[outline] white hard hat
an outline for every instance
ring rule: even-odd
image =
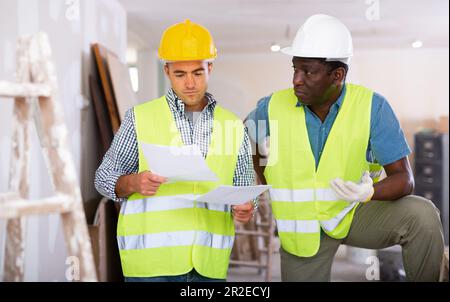
[[[327,61],[339,61],[348,64],[351,56],[353,55],[353,46],[351,34],[347,27],[340,21],[336,18],[328,15],[318,14],[309,17],[299,29],[291,46],[281,49],[281,52],[295,57],[318,58],[326,58]]]

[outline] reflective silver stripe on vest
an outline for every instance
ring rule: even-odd
[[[142,249],[151,248],[155,248],[173,246],[180,246],[191,245],[194,241],[195,231],[179,231],[175,232],[169,232],[149,234],[136,235],[122,236],[117,236],[119,248],[121,250]]]
[[[197,203],[197,207],[200,208],[205,208],[210,210],[226,212],[230,212],[230,205],[225,205],[216,203],[198,202]]]
[[[187,246],[195,244],[220,249],[231,249],[234,241],[234,236],[228,236],[216,234],[204,231],[178,231],[174,232],[168,232],[149,234],[122,236],[117,236],[119,248],[121,250],[144,249],[177,246]]]
[[[230,236],[215,234],[208,232],[202,231],[198,231],[195,240],[195,244],[219,249],[231,249],[233,245],[234,240],[234,236]]]
[[[316,200],[319,201],[336,201],[340,200],[340,199],[332,189],[322,188],[320,189],[316,189]]]
[[[181,195],[161,196],[149,197],[142,199],[134,200],[130,200],[122,204],[121,209],[121,214],[123,215],[140,213],[158,211],[171,210],[187,208],[191,208],[194,207],[194,200],[200,195],[188,194],[179,194]]]
[[[272,188],[269,190],[270,194],[271,200],[278,201],[284,201],[301,202],[314,201],[314,190],[312,189],[300,189],[296,190],[282,189],[274,189]]]
[[[296,202],[308,202],[317,200],[320,201],[335,201],[339,200],[339,198],[332,189],[328,188],[321,188],[317,189],[296,189],[292,190],[288,189],[270,189],[271,200],[277,201]]]
[[[326,230],[329,231],[333,231],[338,225],[348,212],[350,212],[357,204],[357,202],[353,202],[346,207],[334,217],[332,219],[324,221],[320,221],[321,226]]]
[[[314,195],[314,189],[299,189],[295,190],[285,189],[270,189],[271,200],[276,201],[296,202],[319,201],[338,201],[340,199],[332,189],[325,188],[315,189],[315,198]],[[348,212],[350,212],[357,203],[355,202],[350,204],[346,207],[334,217],[332,219],[324,221],[320,221],[320,224],[325,230],[330,231],[334,230]],[[308,227],[303,227],[305,221],[287,220],[277,220],[277,224],[280,231],[280,222],[284,224],[285,232],[297,232],[295,230],[304,228],[308,230]],[[311,230],[315,227],[311,222]],[[303,230],[298,232],[304,232]]]
[[[307,233],[316,233],[320,231],[320,226],[318,221],[316,220],[276,220],[277,224],[278,231],[281,232],[286,232]]]
[[[194,207],[194,200],[201,195],[187,194],[179,194],[181,195],[161,196],[149,197],[142,199],[134,200],[130,200],[123,203],[120,211],[122,215],[135,214],[147,212],[151,212],[160,211],[181,209]],[[205,208],[211,210],[229,212],[229,205],[222,205],[213,203],[197,202],[195,207],[201,208]]]

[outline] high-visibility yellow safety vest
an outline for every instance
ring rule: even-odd
[[[146,197],[136,193],[131,195],[122,205],[117,228],[117,236],[124,277],[135,277],[171,276],[185,274],[195,268],[197,272],[206,277],[224,279],[226,277],[231,250],[234,240],[234,225],[229,206],[221,206],[208,203],[193,201],[196,197],[209,191],[221,184],[232,185],[239,149],[244,137],[244,129],[242,121],[232,113],[216,105],[214,112],[213,130],[206,160],[207,165],[217,174],[219,182],[179,182],[162,184],[154,196]],[[154,100],[134,107],[136,131],[139,151],[139,172],[151,170],[142,153],[142,143],[170,146],[182,146],[183,142],[165,97]]]
[[[315,256],[320,245],[320,229],[333,238],[340,239],[347,236],[358,203],[351,203],[339,199],[330,186],[330,181],[338,176],[347,181],[359,182],[364,171],[370,169],[365,157],[369,141],[371,105],[373,92],[361,86],[347,84],[346,93],[341,107],[327,139],[317,169],[308,136],[304,108],[296,106],[298,100],[292,88],[273,93],[269,104],[270,150],[268,162],[264,173],[268,184],[272,185],[270,192],[273,212],[277,223],[278,232],[283,249],[292,254],[303,257]]]

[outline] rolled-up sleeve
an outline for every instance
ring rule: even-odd
[[[392,108],[386,99],[378,93],[374,93],[372,104],[370,143],[369,149],[372,151],[376,161],[382,165],[388,165],[409,155],[411,151],[399,122]]]
[[[115,189],[118,178],[124,175],[132,174],[138,172],[138,147],[134,119],[134,113],[133,109],[129,109],[126,113],[121,125],[119,129],[115,135],[110,147],[104,156],[101,164],[95,174],[95,187],[100,194],[115,201],[124,201],[128,198],[119,198],[116,196]]]

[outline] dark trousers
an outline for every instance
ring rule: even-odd
[[[125,282],[225,282],[225,279],[214,279],[206,277],[201,275],[194,269],[187,273],[182,275],[170,276],[145,277],[125,277]]]

